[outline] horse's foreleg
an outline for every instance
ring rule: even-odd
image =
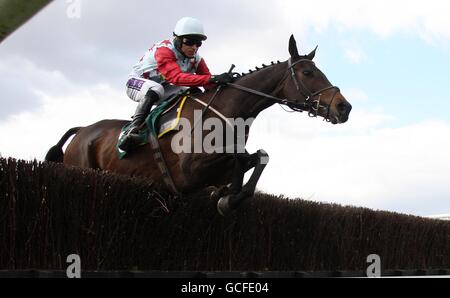
[[[237,178],[232,182],[236,182],[230,189],[230,195],[221,198],[217,205],[218,210],[221,215],[226,215],[231,211],[235,209],[247,198],[253,196],[256,188],[257,183],[263,171],[269,160],[268,154],[263,150],[258,150],[258,152],[252,155],[248,156],[246,166],[243,171],[241,171]],[[253,172],[248,182],[243,186],[242,185],[243,177],[245,173],[254,166]],[[241,187],[238,187],[239,183],[239,179]],[[243,164],[238,162],[241,166]]]
[[[247,154],[243,156],[241,155],[236,155],[235,158],[235,162],[232,179],[231,184],[229,188],[229,194],[236,194],[240,192],[242,188],[243,181],[246,170],[244,168],[246,165],[247,160],[249,156]]]

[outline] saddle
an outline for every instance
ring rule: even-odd
[[[193,90],[190,89],[180,94],[176,94],[166,100],[162,101],[150,112],[140,130],[139,133],[140,142],[135,148],[149,143],[149,134],[154,133],[159,139],[171,131],[172,131],[178,127],[179,121],[184,105],[188,95],[200,90],[197,89]],[[127,130],[130,124],[130,122],[123,127],[119,136],[116,148],[120,159],[125,158],[128,152],[122,150],[118,147],[122,142],[124,134]]]

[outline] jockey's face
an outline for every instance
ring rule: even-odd
[[[193,58],[197,52],[199,47],[203,44],[201,43],[203,42],[187,38],[183,38],[181,49],[181,50],[184,54],[185,55],[190,58]]]

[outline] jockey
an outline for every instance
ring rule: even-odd
[[[205,61],[197,52],[202,43],[207,37],[204,32],[203,25],[196,19],[188,17],[184,17],[177,22],[173,33],[174,37],[172,41],[168,40],[161,41],[151,47],[134,67],[127,83],[127,95],[138,104],[135,114],[119,148],[122,150],[127,151],[135,145],[138,138],[138,131],[140,126],[144,121],[154,104],[160,100],[164,100],[184,89],[188,87],[211,87],[211,84],[225,84],[232,81],[232,76],[227,73],[216,76],[211,75]]]

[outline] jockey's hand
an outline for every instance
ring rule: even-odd
[[[209,82],[215,84],[221,85],[225,85],[228,83],[230,83],[234,81],[233,77],[231,73],[222,73],[224,74],[217,75],[213,75],[210,80]]]

